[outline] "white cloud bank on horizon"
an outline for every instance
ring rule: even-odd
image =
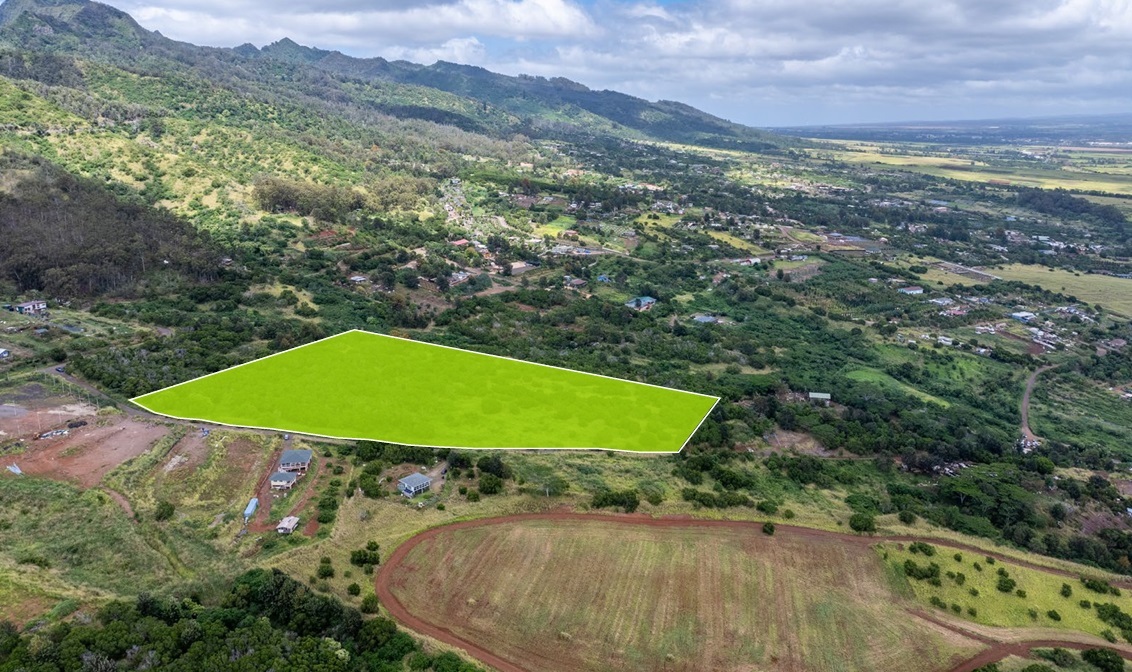
[[[261,0],[109,0],[145,25],[175,39],[215,46],[262,45],[288,36],[299,43],[359,56],[380,56],[428,63],[439,59],[479,65],[504,73],[569,77],[595,88],[608,88],[652,99],[675,99],[753,126],[911,119],[942,119],[1129,111],[1132,99],[1132,0],[939,0],[687,0],[676,3],[555,0],[422,0],[409,2],[337,0],[278,3]]]

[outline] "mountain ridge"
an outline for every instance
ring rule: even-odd
[[[428,65],[379,58],[356,58],[339,52],[302,45],[287,37],[258,49],[249,42],[232,48],[206,47],[179,42],[142,27],[128,13],[92,0],[6,0],[0,7],[0,47],[69,55],[76,59],[109,62],[138,71],[154,59],[197,68],[221,78],[243,77],[255,63],[288,65],[344,80],[372,85],[389,84],[434,89],[477,104],[454,118],[449,110],[431,111],[427,105],[385,105],[383,111],[394,116],[420,118],[478,131],[493,128],[495,133],[612,135],[629,139],[642,139],[771,152],[800,141],[731,122],[682,103],[664,100],[653,102],[615,91],[595,90],[565,78],[499,74],[478,66],[441,61]],[[516,118],[509,128],[499,128],[499,115]]]

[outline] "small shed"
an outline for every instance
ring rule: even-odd
[[[293,449],[291,450],[285,450],[282,454],[279,467],[280,471],[293,472],[305,472],[309,469],[312,459],[312,451],[308,450]]]
[[[287,516],[280,521],[276,529],[279,534],[291,534],[296,530],[300,521],[299,517],[295,516]]]
[[[30,315],[35,315],[43,313],[47,311],[47,302],[40,300],[33,300],[16,305],[16,310],[19,314]]]
[[[281,471],[273,474],[270,478],[270,488],[277,490],[289,490],[294,486],[298,478],[298,474],[294,472],[285,472]]]
[[[258,498],[252,498],[245,509],[243,515],[245,523],[246,524],[254,514],[259,506]]]
[[[818,403],[828,406],[831,401],[831,393],[811,392],[807,395],[811,402]]]
[[[407,497],[413,497],[417,494],[427,491],[431,487],[432,479],[422,474],[416,473],[406,476],[398,481],[398,488],[402,494]]]

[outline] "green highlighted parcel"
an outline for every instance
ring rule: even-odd
[[[413,445],[461,448],[591,448],[644,452],[678,452],[717,402],[718,398],[371,333],[352,331],[132,399],[135,404],[155,413],[180,419],[349,439],[363,439]]]

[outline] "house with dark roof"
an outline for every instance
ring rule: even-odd
[[[299,475],[295,472],[280,471],[273,474],[269,479],[270,487],[276,490],[289,490],[294,487]]]
[[[422,492],[428,491],[432,482],[430,478],[422,474],[414,473],[403,478],[398,481],[398,488],[402,495],[410,498]]]
[[[293,449],[291,450],[285,450],[282,454],[279,467],[280,471],[305,473],[309,469],[312,459],[312,451],[308,450]]]

